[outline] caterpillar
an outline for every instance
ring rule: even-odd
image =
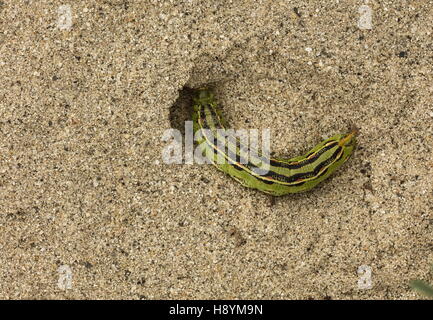
[[[221,130],[228,130],[228,125],[218,107],[213,91],[207,88],[200,88],[195,92],[193,110],[193,130],[202,153],[210,162],[220,170],[226,173],[246,187],[252,188],[276,196],[307,191],[313,188],[328,177],[349,159],[356,146],[356,129],[347,134],[338,134],[321,142],[304,155],[288,159],[274,158],[270,157],[263,159],[263,154],[259,152],[257,157],[245,160],[242,152],[246,148],[239,139],[230,137],[226,139],[220,135]],[[267,169],[263,170],[259,163],[268,163]],[[216,161],[221,158],[225,161]]]

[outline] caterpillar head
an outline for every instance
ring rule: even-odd
[[[214,94],[213,94],[212,90],[211,90],[207,88],[200,88],[196,90],[198,91],[197,92],[194,98],[194,101],[197,103],[203,103],[201,104],[212,102],[214,98]]]

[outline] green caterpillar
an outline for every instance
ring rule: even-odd
[[[242,143],[237,139],[222,139],[219,129],[227,130],[228,126],[217,107],[217,103],[211,90],[204,88],[197,90],[194,100],[193,125],[195,135],[200,132],[197,140],[202,153],[220,170],[228,174],[243,185],[250,188],[254,188],[266,193],[276,196],[306,191],[311,189],[327,178],[345,162],[346,162],[353,152],[356,146],[355,131],[345,134],[338,134],[320,143],[304,155],[289,159],[266,158],[267,170],[261,171],[258,163],[263,162],[262,154],[259,154],[259,159],[253,158],[247,161],[241,161],[243,148]],[[216,161],[222,157],[224,162]]]

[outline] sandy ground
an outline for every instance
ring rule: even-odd
[[[373,23],[366,28],[362,1],[218,1],[22,1],[2,0],[0,10],[0,298],[55,299],[198,299],[415,299],[420,297],[409,288],[409,279],[418,278],[433,282],[430,266],[433,261],[433,188],[432,184],[433,80],[432,65],[433,3],[426,1],[369,1]],[[271,199],[267,195],[243,187],[211,166],[180,164],[171,166],[162,162],[163,132],[175,124],[184,86],[194,87],[214,82],[223,111],[234,128],[272,128],[272,147],[276,154],[294,156],[304,152],[326,137],[346,130],[353,124],[360,128],[359,147],[352,159],[331,179],[309,193]],[[68,24],[67,13],[60,5],[70,5],[72,25]],[[362,265],[368,273],[357,274]]]

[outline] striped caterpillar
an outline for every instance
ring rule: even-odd
[[[338,134],[320,143],[304,155],[289,159],[266,158],[267,170],[260,170],[258,163],[263,163],[263,157],[260,153],[257,158],[241,162],[243,147],[239,139],[222,139],[220,129],[226,130],[228,126],[217,107],[217,103],[211,90],[206,88],[197,89],[194,99],[193,124],[195,134],[200,131],[198,142],[202,152],[208,160],[220,170],[228,174],[243,185],[250,188],[254,188],[271,195],[278,196],[310,190],[322,181],[326,179],[350,157],[356,145],[355,130],[347,134]],[[224,162],[216,161],[222,157]]]

